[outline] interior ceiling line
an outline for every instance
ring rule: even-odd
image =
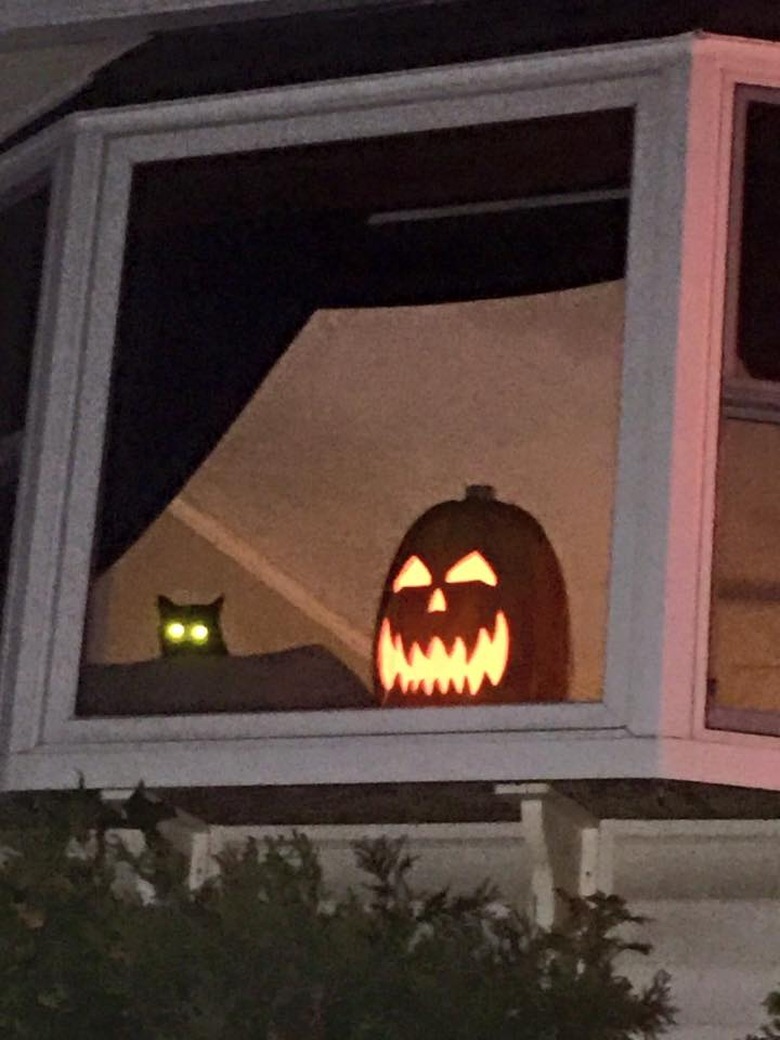
[[[221,553],[227,556],[253,578],[261,582],[314,622],[333,634],[340,642],[366,661],[371,659],[372,640],[342,616],[327,606],[302,584],[287,574],[263,553],[240,537],[214,515],[194,504],[183,495],[179,495],[170,504],[169,509],[172,515]]]
[[[442,219],[461,216],[473,216],[531,209],[541,209],[595,202],[626,200],[630,197],[630,188],[614,188],[536,195],[511,199],[483,201],[453,205],[379,212],[370,214],[367,220],[369,227],[385,224]]]

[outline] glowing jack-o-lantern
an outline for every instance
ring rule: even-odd
[[[462,501],[441,502],[422,515],[407,532],[393,561],[381,599],[374,643],[375,688],[382,703],[389,706],[557,701],[566,698],[570,668],[568,605],[561,569],[551,545],[539,523],[530,514],[513,505],[496,500],[491,487],[472,486]]]

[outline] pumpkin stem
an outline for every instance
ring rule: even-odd
[[[464,499],[495,500],[496,496],[495,487],[485,484],[475,484],[471,485],[466,485]]]

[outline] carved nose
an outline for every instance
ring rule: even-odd
[[[447,603],[442,590],[437,588],[432,594],[429,600],[427,608],[427,612],[445,612],[447,608]]]

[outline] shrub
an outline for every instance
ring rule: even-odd
[[[305,836],[294,834],[223,855],[215,878],[194,892],[187,886],[187,863],[160,833],[161,810],[138,791],[119,814],[107,808],[96,794],[83,790],[69,793],[11,796],[0,802],[2,861],[0,868],[0,1036],[41,1040],[111,1036],[138,1040],[419,1040],[622,1040],[660,1035],[672,1020],[667,978],[660,973],[647,988],[638,991],[615,967],[623,951],[647,949],[619,938],[622,925],[639,922],[617,897],[600,895],[586,900],[570,899],[566,924],[553,932],[536,929],[486,885],[466,896],[416,891],[408,880],[412,860],[403,841],[358,842],[354,851],[367,883],[337,900],[326,890],[317,853]],[[146,846],[133,856],[114,835],[118,824],[142,829]]]

